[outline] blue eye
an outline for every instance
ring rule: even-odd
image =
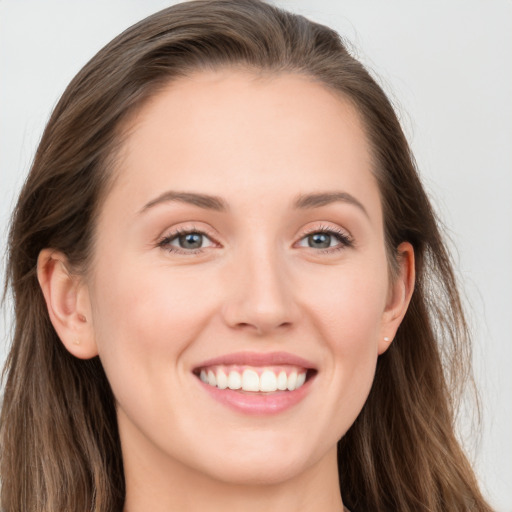
[[[200,231],[194,230],[187,231],[183,230],[179,230],[163,238],[158,244],[158,246],[164,248],[170,252],[174,252],[178,253],[187,254],[200,252],[204,248],[213,246],[214,244],[206,234]]]
[[[315,233],[306,237],[308,242],[308,246],[314,248],[326,248],[331,247],[333,241],[336,241],[334,237],[327,233],[319,232],[320,233]]]
[[[192,255],[200,253],[206,248],[212,247],[216,245],[206,233],[195,229],[186,230],[179,229],[165,237],[158,242],[158,246],[169,252],[186,255]],[[321,227],[305,235],[298,243],[298,247],[307,247],[313,249],[317,249],[324,253],[335,252],[354,245],[350,236],[344,232],[335,228],[327,227]]]
[[[307,247],[315,249],[331,250],[335,251],[344,248],[353,246],[353,241],[347,234],[334,228],[327,228],[322,227],[315,231],[308,234],[300,240],[299,245],[301,247]]]
[[[196,249],[201,247],[203,243],[203,235],[200,233],[187,233],[189,234],[181,235],[177,236],[175,240],[177,241],[180,248],[187,249]]]

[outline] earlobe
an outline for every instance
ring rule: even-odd
[[[65,347],[74,356],[83,359],[88,359],[97,355],[97,349],[94,337],[88,288],[81,278],[70,271],[67,258],[63,253],[49,249],[44,249],[39,254],[37,266],[37,275],[45,300],[51,322]]]
[[[407,310],[414,290],[415,278],[415,269],[414,250],[412,246],[409,242],[402,242],[397,249],[397,255],[399,267],[399,272],[391,284],[385,311],[382,318],[381,333],[378,350],[380,355],[386,351],[392,342],[397,330],[405,315]]]

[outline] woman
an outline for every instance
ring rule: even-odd
[[[243,510],[489,510],[453,431],[452,387],[466,375],[460,357],[468,348],[467,331],[449,260],[398,121],[383,92],[330,29],[254,0],[183,3],[162,11],[127,30],[98,53],[71,82],[50,119],[14,215],[11,232],[8,275],[15,297],[16,329],[9,357],[1,423],[2,508],[6,511],[219,510],[229,506]],[[444,373],[440,346],[456,362]]]

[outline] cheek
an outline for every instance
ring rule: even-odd
[[[177,361],[177,357],[198,334],[209,317],[209,313],[212,309],[210,296],[198,289],[199,282],[187,279],[186,273],[158,267],[151,269],[139,267],[132,261],[128,266],[119,261],[115,272],[108,272],[106,268],[99,268],[95,278],[93,308],[94,327],[99,353],[106,370],[114,361],[117,368],[125,361],[134,371],[151,372],[164,363],[168,365]]]
[[[313,278],[309,279],[307,285],[310,292],[304,303],[304,310],[310,313],[304,317],[313,322],[313,332],[325,349],[320,378],[325,387],[324,403],[320,413],[313,417],[307,427],[310,432],[314,432],[317,424],[329,425],[329,436],[322,430],[319,434],[319,442],[338,440],[345,434],[359,414],[365,403],[373,382],[378,354],[378,345],[382,315],[385,307],[387,292],[387,278],[383,277],[379,265],[347,266],[329,275],[316,274],[316,287],[313,286]]]
[[[329,287],[321,287],[329,293],[320,293],[320,289],[309,297],[310,308],[315,311],[319,326],[325,333],[325,338],[329,340],[336,354],[342,356],[363,351],[376,344],[378,340],[382,318],[385,307],[387,292],[387,281],[378,270],[367,267],[359,272],[355,269],[344,273],[339,279],[331,279]]]
[[[326,344],[331,361],[329,365],[336,397],[356,414],[364,403],[373,381],[378,354],[382,317],[385,308],[387,293],[387,279],[377,267],[367,266],[360,271],[353,269],[340,278],[339,282],[331,285],[329,294],[316,294],[310,298],[310,304],[314,311],[312,317],[316,319],[316,329],[322,333],[322,338]]]

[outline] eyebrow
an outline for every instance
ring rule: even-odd
[[[317,208],[337,202],[346,203],[355,206],[363,212],[368,217],[369,217],[368,213],[362,203],[349,193],[345,192],[333,191],[335,192],[328,192],[316,193],[300,195],[294,202],[294,207],[298,209],[308,209]]]
[[[161,203],[174,202],[181,202],[191,204],[199,207],[205,209],[224,212],[228,210],[228,205],[221,197],[204,194],[188,192],[167,191],[150,201],[142,208],[141,213]]]
[[[229,209],[227,202],[220,197],[201,193],[173,191],[167,191],[150,201],[142,208],[141,213],[161,203],[174,202],[181,202],[194,205],[204,209],[225,212]],[[293,203],[294,209],[310,209],[322,207],[337,202],[347,203],[355,206],[363,212],[368,218],[368,214],[362,203],[349,193],[345,192],[336,191],[334,192],[326,192],[306,194],[302,194],[297,197]]]

